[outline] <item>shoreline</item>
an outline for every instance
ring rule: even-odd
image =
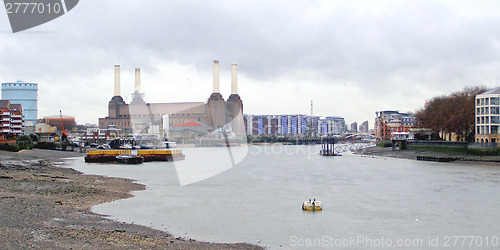
[[[103,215],[90,212],[91,206],[120,199],[132,197],[131,192],[145,189],[144,185],[138,184],[129,179],[91,175],[87,175],[70,168],[58,167],[64,158],[84,156],[83,153],[33,149],[15,152],[0,151],[1,164],[0,169],[0,216],[4,219],[0,220],[0,244],[7,248],[92,249],[99,248],[114,249],[193,248],[216,249],[263,249],[263,247],[244,243],[214,243],[198,241],[174,236],[167,232],[143,226],[119,222],[110,219]]]
[[[400,159],[417,160],[417,156],[435,157],[448,158],[457,158],[457,160],[451,162],[467,164],[472,164],[491,165],[500,166],[500,156],[483,156],[467,155],[462,153],[446,152],[437,152],[439,151],[413,149],[398,151],[392,151],[392,147],[382,147],[375,146],[367,148],[361,149],[353,153],[360,155],[383,157],[399,158]]]

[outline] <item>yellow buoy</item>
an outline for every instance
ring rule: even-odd
[[[314,201],[308,200],[310,201],[304,201],[302,205],[302,210],[311,211],[315,211],[322,210],[322,206],[320,201],[312,200]]]

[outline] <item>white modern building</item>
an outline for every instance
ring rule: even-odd
[[[499,129],[500,123],[500,87],[487,91],[476,96],[475,103],[475,122],[476,126],[475,141],[478,142],[498,142],[500,138],[500,133]]]

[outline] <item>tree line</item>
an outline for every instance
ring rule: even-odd
[[[451,134],[454,133],[457,135],[459,141],[474,141],[475,127],[475,96],[488,90],[486,87],[467,87],[461,91],[455,92],[448,95],[444,95],[438,96],[426,101],[425,106],[416,112],[415,117],[416,115],[417,124],[421,127],[431,129],[434,134],[445,133],[449,136],[449,140],[451,140]]]

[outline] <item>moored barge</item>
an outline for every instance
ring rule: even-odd
[[[185,156],[181,150],[158,149],[144,150],[101,150],[89,151],[85,158],[85,162],[105,163],[108,162],[116,162],[117,156],[128,155],[135,155],[140,156],[144,158],[144,162],[159,161],[167,161],[184,160]]]

